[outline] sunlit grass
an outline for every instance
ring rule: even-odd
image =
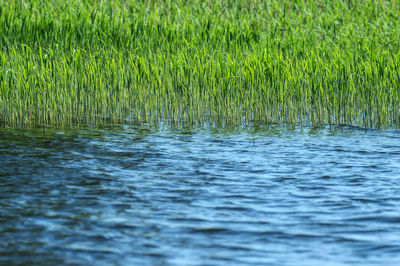
[[[218,125],[243,125],[251,123],[328,124],[342,124],[372,127],[400,126],[400,79],[399,75],[400,41],[400,5],[398,1],[261,1],[255,0],[215,1],[110,1],[70,1],[10,0],[0,2],[0,126],[68,126],[86,124],[124,123],[177,124],[193,126]]]

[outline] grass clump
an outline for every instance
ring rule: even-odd
[[[0,126],[32,126],[119,123],[129,120],[134,123],[202,125],[241,125],[251,123],[282,123],[343,124],[372,127],[398,126],[400,122],[400,79],[399,75],[400,41],[400,5],[398,1],[350,1],[295,1],[261,0],[201,1],[148,1],[106,0],[78,1],[10,0],[0,2]]]

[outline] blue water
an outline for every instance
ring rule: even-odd
[[[193,129],[153,129],[122,127],[99,129],[0,129],[0,265],[7,265],[301,265],[400,265],[400,131],[375,131],[346,127],[316,129],[275,127],[255,130]]]

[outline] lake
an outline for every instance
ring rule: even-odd
[[[125,126],[99,129],[0,129],[0,264],[5,265],[198,265],[395,265],[400,263],[400,130],[379,131],[348,127],[320,128],[290,128],[281,126],[240,130],[218,129],[173,129],[137,128]]]

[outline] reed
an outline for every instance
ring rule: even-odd
[[[60,1],[28,0],[0,1],[0,126],[74,126],[82,124],[128,123],[173,124],[189,126],[267,124],[275,123],[304,124],[345,124],[376,128],[400,126],[400,41],[400,2],[392,0],[333,1],[245,0],[218,1],[214,0],[173,1],[79,0]]]

